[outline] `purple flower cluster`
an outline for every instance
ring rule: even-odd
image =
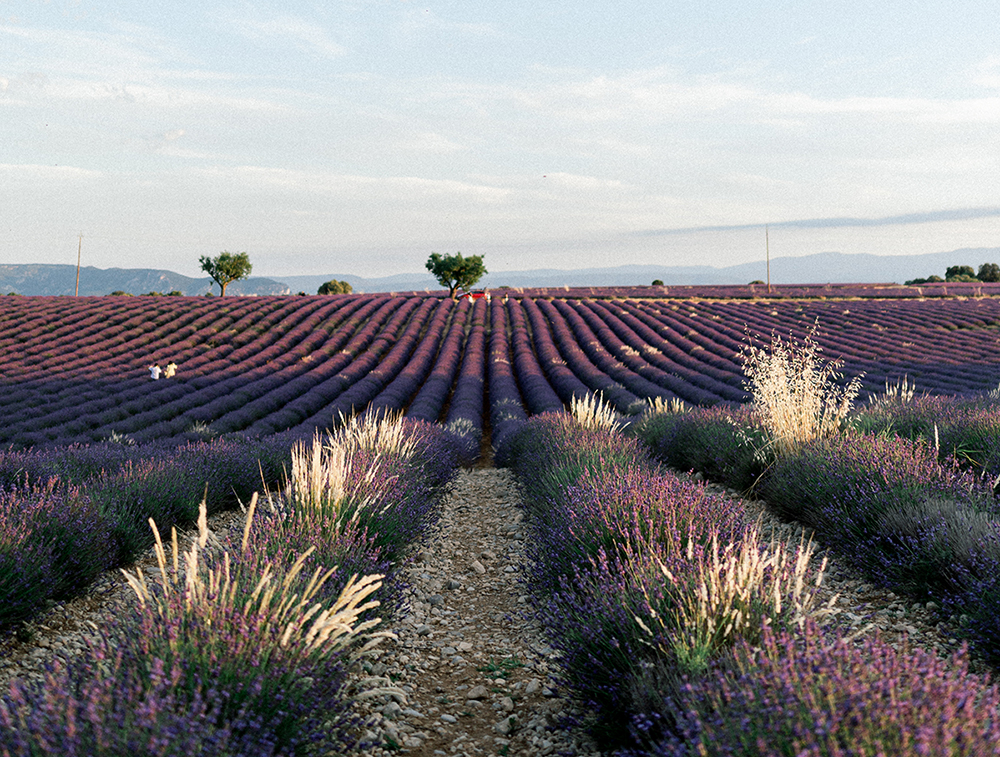
[[[62,483],[55,477],[42,484],[27,484],[0,490],[0,629],[6,630],[37,612],[49,598],[66,598],[88,584],[103,570],[113,565],[117,554],[110,524],[101,516],[91,499],[78,488]]]
[[[194,443],[177,448],[105,444],[23,452],[0,452],[0,598],[0,628],[6,629],[35,613],[47,599],[69,596],[85,588],[101,570],[129,563],[153,542],[147,521],[151,517],[162,526],[189,524],[196,518],[200,501],[205,496],[213,511],[233,507],[238,500],[246,502],[263,480],[267,486],[277,486],[288,468],[293,437],[277,435],[263,439],[233,439]]]
[[[729,664],[704,680],[683,685],[681,697],[668,705],[678,722],[679,734],[651,738],[660,728],[656,718],[641,715],[633,720],[633,732],[645,747],[639,754],[658,757],[808,755],[951,755],[973,757],[997,754],[1000,746],[1000,689],[970,672],[964,649],[949,663],[924,650],[897,649],[877,636],[866,639],[860,648],[842,638],[826,636],[810,622],[802,634],[777,633],[765,628],[761,649],[741,642]]]

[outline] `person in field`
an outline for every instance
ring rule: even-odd
[[[159,380],[162,370],[158,364],[153,365],[148,367],[150,371],[151,378],[154,380]]]
[[[167,378],[172,378],[176,373],[177,367],[175,363],[171,361],[166,367],[163,375]]]

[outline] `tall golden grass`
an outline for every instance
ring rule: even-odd
[[[822,362],[819,356],[821,348],[814,340],[815,325],[800,344],[791,340],[787,343],[774,334],[769,348],[755,346],[749,337],[741,352],[748,391],[752,394],[751,413],[767,434],[769,451],[777,457],[792,452],[803,443],[830,437],[840,431],[860,389],[860,376],[852,378],[844,387],[837,383],[842,360]]]

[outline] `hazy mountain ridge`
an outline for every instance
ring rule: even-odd
[[[82,267],[80,271],[79,294],[83,296],[106,295],[114,291],[122,291],[133,294],[146,294],[152,291],[166,293],[176,290],[186,295],[202,295],[210,290],[217,295],[220,288],[209,278],[192,278],[168,270]],[[76,287],[76,267],[71,265],[29,264],[0,265],[0,293],[7,294],[13,292],[25,295],[73,295]],[[278,295],[291,293],[287,285],[268,278],[251,277],[243,281],[232,282],[227,289],[227,295]]]
[[[952,265],[969,265],[976,269],[984,262],[1000,262],[1000,247],[994,248],[965,248],[947,252],[901,256],[885,256],[829,252],[799,257],[772,258],[770,266],[771,284],[877,283],[902,282],[935,274],[943,277],[946,268]],[[648,285],[656,278],[668,285],[699,285],[745,284],[768,276],[765,261],[760,261],[727,267],[632,265],[574,270],[542,269],[488,273],[478,285],[495,289],[501,287],[625,286]],[[430,274],[425,272],[372,278],[340,273],[269,278],[255,277],[229,284],[227,295],[279,295],[300,292],[315,294],[320,285],[331,280],[343,280],[351,284],[355,292],[374,292],[439,290],[443,289]],[[164,270],[84,267],[80,272],[80,295],[105,295],[115,291],[143,294],[153,291],[167,293],[176,289],[186,295],[218,294],[218,287],[208,278],[194,278]],[[76,268],[71,265],[21,264],[0,266],[0,293],[16,292],[27,295],[73,295],[75,287]]]
[[[771,284],[898,283],[935,274],[943,277],[946,268],[952,265],[970,265],[977,269],[983,262],[1000,262],[1000,247],[994,248],[966,248],[947,252],[900,256],[881,256],[869,254],[820,253],[801,257],[772,258],[770,266]],[[478,284],[493,289],[501,287],[625,286],[646,285],[659,278],[667,285],[699,285],[746,284],[754,280],[767,278],[766,261],[761,261],[725,267],[634,265],[573,270],[543,269],[488,273]],[[401,274],[387,277],[369,278],[340,273],[323,275],[279,277],[294,291],[315,293],[321,284],[334,279],[348,281],[356,291],[373,292],[438,290],[442,287],[427,273]]]

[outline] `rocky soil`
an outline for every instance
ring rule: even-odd
[[[534,619],[532,604],[523,584],[525,531],[517,488],[508,470],[485,468],[461,472],[444,502],[441,520],[427,540],[416,547],[416,559],[405,568],[409,607],[386,624],[399,638],[383,644],[356,675],[359,689],[382,685],[398,691],[369,698],[357,705],[365,723],[361,735],[373,744],[360,753],[378,756],[391,754],[428,755],[599,755],[594,745],[575,724],[581,714],[556,684],[560,662]],[[119,571],[108,571],[82,597],[54,604],[15,635],[0,641],[0,691],[13,676],[37,676],[52,657],[73,657],[97,628],[136,599]],[[898,643],[905,634],[912,643],[946,655],[958,648],[954,620],[940,617],[934,604],[920,605],[873,586],[831,560],[824,583],[823,600],[838,593],[839,620],[862,635],[880,629],[885,638]],[[810,535],[799,524],[784,524],[751,500],[746,507],[761,518],[764,533],[795,545]],[[217,533],[242,526],[242,514],[229,512],[209,518],[209,528]],[[152,549],[132,568],[158,575]],[[720,486],[708,484],[710,491],[725,492]]]

